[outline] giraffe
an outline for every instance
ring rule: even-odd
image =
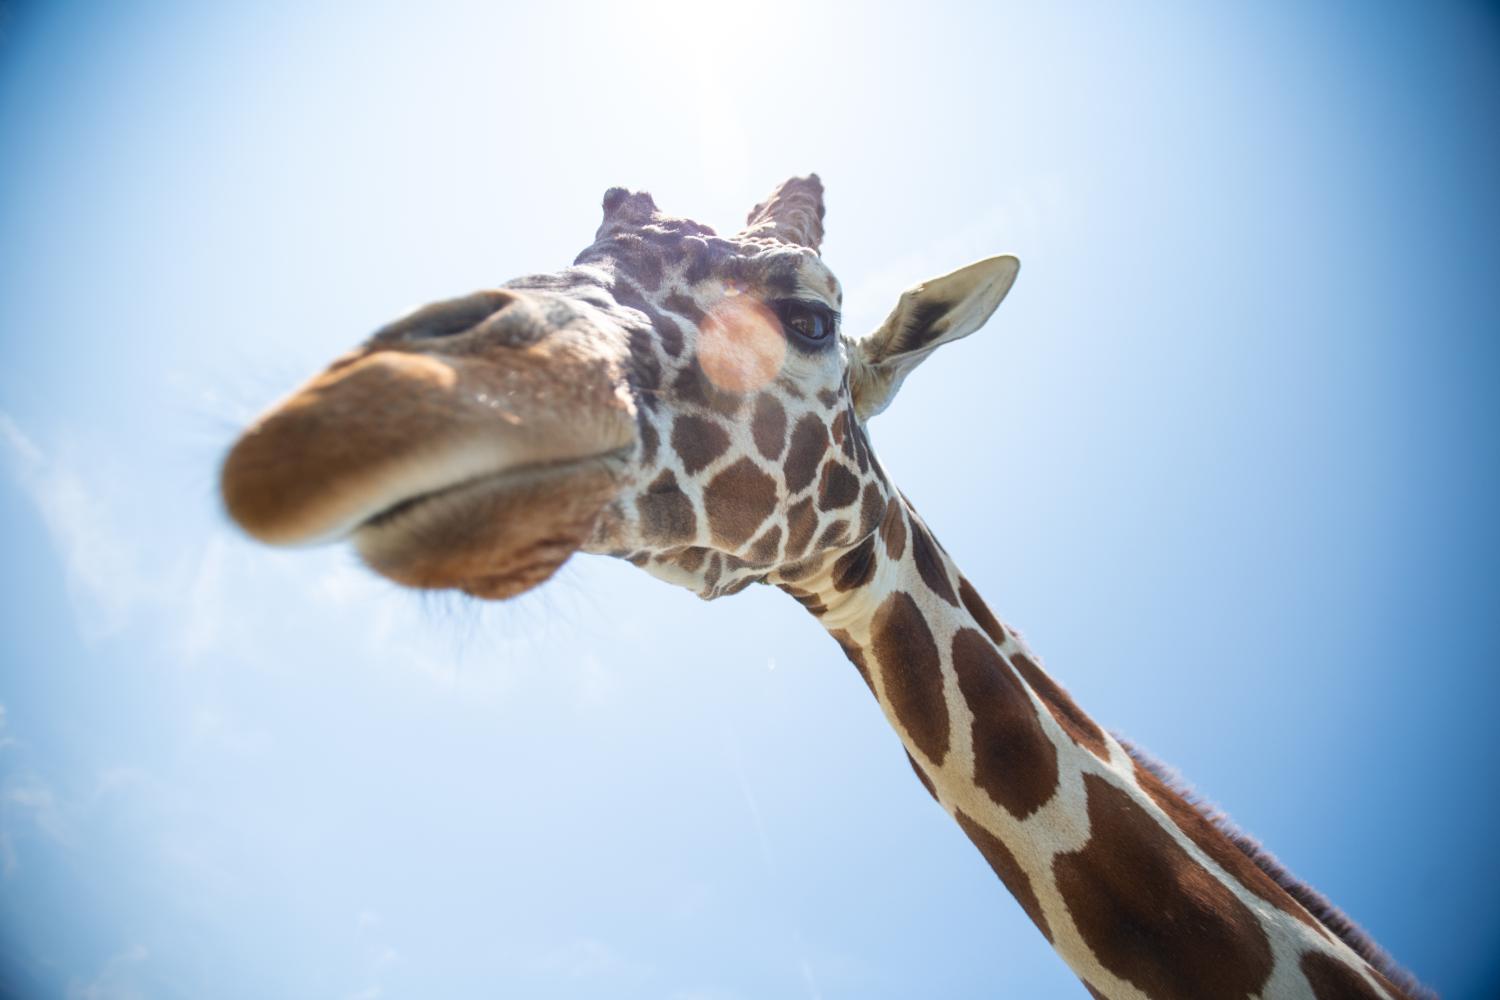
[[[1334,908],[1173,781],[1157,763],[1099,726],[1042,667],[1019,634],[998,620],[879,463],[867,427],[926,356],[982,327],[1011,288],[1020,267],[1014,256],[993,256],[910,288],[875,332],[856,339],[840,329],[841,286],[820,255],[824,210],[822,182],[812,175],[783,182],[731,237],[659,210],[649,194],[610,188],[595,239],[570,266],[424,307],[382,328],[252,424],[226,455],[220,480],[227,513],[253,538],[280,545],[349,540],[370,568],[402,584],[502,600],[540,585],[577,551],[619,557],[709,600],[761,583],[782,589],[818,618],[869,687],[926,790],[955,821],[1049,943],[1096,998],[1404,998],[1430,995]]]

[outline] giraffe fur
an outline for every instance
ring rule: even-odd
[[[842,288],[820,254],[824,216],[822,183],[813,175],[784,182],[730,236],[660,211],[649,194],[609,189],[599,231],[571,265],[423,308],[386,326],[251,425],[227,456],[220,481],[228,513],[250,534],[273,545],[348,538],[372,569],[406,585],[503,599],[536,587],[577,551],[621,558],[710,600],[762,583],[785,591],[820,621],[861,674],[922,781],[1092,996],[1113,1000],[1231,998],[1406,998],[1426,995],[1334,910],[1132,748],[1097,725],[1047,673],[1019,634],[997,619],[878,461],[867,429],[925,357],[984,325],[1018,274],[1014,257],[993,257],[910,288],[875,332],[855,338],[841,330]]]

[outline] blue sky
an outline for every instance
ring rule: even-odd
[[[930,361],[871,428],[881,458],[979,589],[1096,718],[1162,756],[1447,997],[1483,997],[1500,974],[1496,616],[1500,612],[1495,278],[1500,262],[1500,19],[1478,5],[1287,4],[853,7],[661,4],[539,8],[64,3],[5,9],[0,44],[0,750],[0,991],[27,997],[635,997],[650,998],[1083,996],[1073,979],[914,778],[863,685],[812,619],[778,593],[754,591],[708,605],[607,559],[577,558],[545,589],[500,607],[413,596],[367,576],[346,551],[269,552],[238,538],[217,509],[215,466],[238,425],[334,355],[409,306],[565,264],[590,240],[606,186],[646,188],[666,208],[727,229],[784,176],[816,169],[829,189],[825,256],[845,284],[848,327],[874,327],[906,284],[999,251],[1022,257],[1020,280],[988,328]]]

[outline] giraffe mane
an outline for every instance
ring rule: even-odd
[[[1196,811],[1245,856],[1324,926],[1396,987],[1415,1000],[1438,1000],[1438,996],[1397,963],[1356,923],[1318,891],[1289,872],[1278,859],[1253,838],[1235,825],[1226,812],[1194,790],[1176,770],[1115,733],[1116,739],[1138,766],[1154,775],[1175,795]]]

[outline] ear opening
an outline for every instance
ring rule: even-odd
[[[1019,269],[1019,260],[1015,256],[1003,255],[981,260],[948,274],[921,283],[902,293],[895,308],[880,327],[856,343],[851,362],[851,387],[857,416],[864,420],[885,410],[909,372],[940,346],[970,335],[985,324],[1013,285]]]

